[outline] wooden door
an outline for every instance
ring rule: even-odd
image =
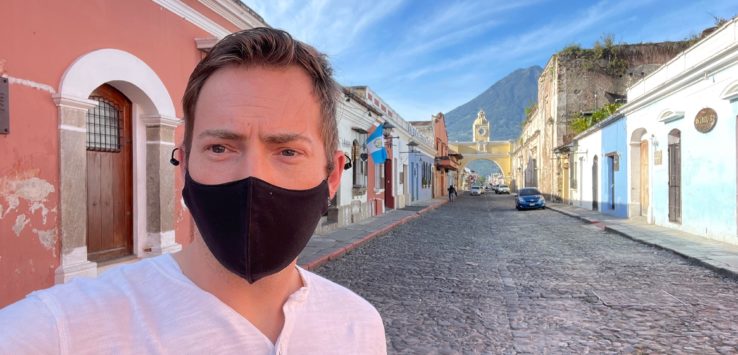
[[[395,208],[393,192],[393,163],[392,159],[387,159],[384,164],[385,172],[384,176],[385,182],[384,180],[385,190],[385,206],[387,209],[391,209]]]
[[[598,208],[598,158],[596,155],[593,160],[592,171],[592,209],[596,211]]]
[[[669,180],[668,184],[669,188],[669,221],[680,223],[681,221],[681,153],[680,130],[672,130],[669,135],[668,153],[669,155]]]
[[[648,141],[644,140],[640,144],[640,216],[647,216],[649,205],[649,163],[648,165],[649,158],[648,145]]]
[[[89,110],[87,117],[87,241],[88,259],[97,262],[109,260],[132,254],[132,180],[131,135],[131,102],[121,93],[110,85],[102,85],[93,92],[89,99],[98,101],[99,105]]]

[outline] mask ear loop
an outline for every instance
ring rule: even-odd
[[[180,164],[179,160],[177,160],[174,156],[175,152],[181,148],[174,148],[172,151],[170,161],[169,161],[173,166],[177,166]]]
[[[344,170],[348,170],[352,168],[352,159],[346,154],[344,154],[344,155],[348,161],[344,164]]]

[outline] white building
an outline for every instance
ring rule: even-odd
[[[331,204],[328,215],[324,217],[319,225],[317,232],[322,233],[328,232],[336,228],[358,222],[372,216],[372,210],[367,197],[369,161],[366,145],[369,130],[381,122],[381,114],[373,107],[360,97],[355,95],[349,89],[343,89],[343,96],[337,108],[337,115],[339,138],[339,149],[344,152],[347,159],[347,165],[335,168],[343,170],[341,184]]]
[[[736,122],[738,111],[738,20],[733,19],[628,89],[628,104],[620,108],[626,117],[628,152],[629,183],[628,196],[630,217],[643,215],[648,222],[731,243],[738,244],[737,229],[737,182],[736,165],[737,157]]]

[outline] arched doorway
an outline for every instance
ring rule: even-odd
[[[132,216],[132,135],[131,123],[132,103],[126,96],[110,85],[104,84],[93,91],[89,98],[99,103],[87,112],[86,166],[87,200],[87,243],[88,261],[101,262],[133,254]]]
[[[596,211],[598,208],[598,157],[594,156],[593,160],[592,171],[592,209]]]
[[[632,133],[630,142],[631,148],[630,154],[631,160],[631,180],[630,178],[631,188],[630,209],[629,213],[630,217],[647,216],[650,203],[649,182],[649,143],[646,138],[647,131],[643,128],[639,128]]]
[[[94,260],[108,260],[127,254],[143,257],[178,251],[181,247],[175,240],[176,193],[175,171],[163,157],[168,157],[174,147],[175,128],[181,123],[176,117],[174,105],[166,88],[155,72],[144,62],[130,53],[115,49],[99,49],[80,56],[64,73],[57,93],[52,96],[59,110],[59,160],[60,180],[59,184],[60,206],[61,263],[55,272],[55,281],[60,284],[76,276],[97,276],[98,266]],[[93,150],[116,150],[119,143],[122,152],[127,143],[132,152],[127,160],[131,162],[129,184],[131,191],[133,208],[120,207],[120,215],[131,222],[119,222],[121,226],[130,225],[131,232],[121,232],[120,239],[124,234],[132,235],[132,247],[112,244],[98,244],[102,248],[96,249],[94,240],[88,241],[87,228],[95,228],[93,220],[88,224],[88,217],[94,218],[95,209],[100,209],[100,204],[113,203],[113,199],[102,195],[87,215],[88,206],[94,199],[88,200],[88,112],[99,116],[100,124],[92,133],[101,137],[101,142],[90,145]],[[132,133],[118,132],[117,141],[113,138],[116,128],[106,124],[114,120],[109,112],[93,112],[110,107],[99,98],[107,98],[111,106],[121,105],[98,91],[101,86],[108,86],[122,95],[131,107],[120,119],[130,116],[127,123],[118,125],[121,130],[129,126]],[[95,158],[90,157],[92,184],[105,185],[104,179],[96,181],[93,175]],[[110,174],[107,167],[100,165],[97,172]],[[101,214],[119,213],[116,206],[113,212],[97,211]]]
[[[669,179],[668,183],[669,189],[669,221],[677,223],[681,223],[681,154],[681,133],[678,129],[674,129],[669,133],[668,140],[669,172]]]

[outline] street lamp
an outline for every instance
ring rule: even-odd
[[[409,151],[407,152],[398,152],[401,154],[413,154],[420,153],[414,149],[416,148],[419,144],[414,141],[410,141],[407,145],[409,147]]]
[[[392,141],[393,139],[397,139],[401,138],[398,136],[392,136],[392,129],[397,128],[388,121],[385,121],[383,125],[383,135],[385,140],[390,142],[387,143],[391,146],[394,146],[392,145]]]

